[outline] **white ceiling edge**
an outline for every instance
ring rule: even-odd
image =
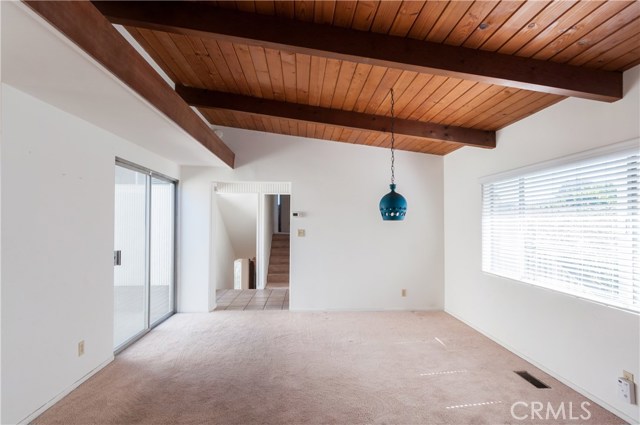
[[[0,1],[1,13],[1,81],[56,107],[91,123],[180,165],[226,167],[227,165],[176,124],[127,86],[38,15],[21,2],[9,1]]]

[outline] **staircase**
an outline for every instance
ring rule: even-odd
[[[290,245],[290,234],[274,234],[272,237],[271,251],[268,272],[266,289],[282,288],[289,288],[289,267]]]

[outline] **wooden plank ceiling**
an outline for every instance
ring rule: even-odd
[[[211,124],[374,146],[390,146],[390,136],[385,127],[346,125],[340,121],[308,118],[314,115],[290,114],[291,104],[309,107],[356,113],[374,120],[390,116],[390,88],[395,92],[395,111],[399,120],[432,126],[434,137],[407,132],[396,137],[396,148],[404,150],[443,155],[468,144],[463,140],[446,140],[448,129],[491,133],[566,98],[551,90],[528,90],[514,86],[370,63],[365,60],[350,60],[303,53],[301,49],[278,48],[258,42],[241,42],[220,36],[188,33],[111,16],[106,5],[94,3],[114,23],[123,22],[134,37],[184,93],[192,93],[188,87],[232,94],[236,105],[250,103],[251,99],[273,101],[262,108],[207,104],[200,99],[198,109]],[[640,3],[632,1],[307,1],[232,1],[206,2],[212,15],[230,10],[290,20],[405,38],[567,65],[577,68],[619,73],[640,63]],[[147,2],[150,12],[154,7],[153,2]]]

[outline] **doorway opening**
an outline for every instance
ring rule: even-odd
[[[267,195],[274,198],[269,201],[269,205],[273,204],[274,230],[271,237],[270,250],[268,261],[268,268],[266,285],[266,289],[276,289],[289,288],[290,252],[290,195]]]
[[[218,271],[216,279],[217,310],[226,309],[288,309],[290,278],[290,220],[291,200],[289,183],[216,183],[212,212],[214,247],[214,262]]]

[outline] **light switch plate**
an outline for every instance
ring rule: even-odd
[[[305,229],[298,229],[297,232],[298,237],[304,237],[306,236],[306,232]]]

